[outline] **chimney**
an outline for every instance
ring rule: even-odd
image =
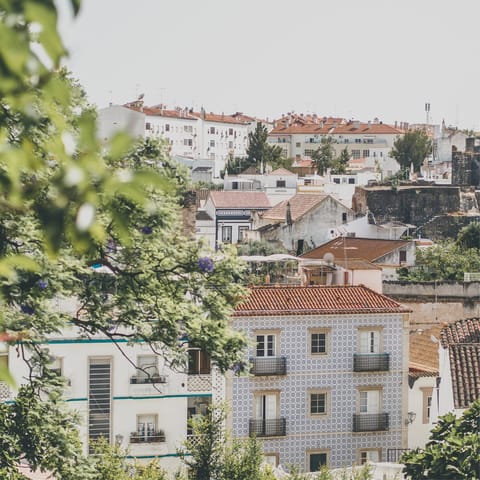
[[[286,208],[286,221],[287,225],[291,226],[293,223],[291,212],[291,209],[290,202],[288,202]]]

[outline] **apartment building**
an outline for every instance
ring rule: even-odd
[[[398,303],[363,286],[313,286],[305,287],[252,287],[250,296],[234,312],[233,326],[246,333],[254,345],[250,350],[251,376],[233,376],[228,379],[227,392],[234,406],[230,423],[235,437],[255,436],[261,440],[266,457],[272,464],[295,465],[305,471],[316,471],[322,464],[334,468],[365,462],[386,460],[388,450],[407,447],[406,417],[407,413],[408,340],[409,310]]]
[[[284,156],[291,158],[310,158],[326,139],[330,139],[336,156],[340,155],[341,151],[346,147],[352,159],[363,159],[366,167],[377,169],[382,177],[390,176],[399,170],[399,164],[389,155],[395,139],[405,132],[397,128],[383,123],[377,119],[365,123],[355,120],[346,120],[342,118],[322,117],[315,115],[289,114],[276,121],[274,128],[269,132],[269,143],[282,147]]]
[[[51,368],[66,379],[67,385],[64,396],[71,408],[80,414],[80,435],[84,445],[84,453],[88,452],[92,440],[102,437],[128,450],[128,458],[147,461],[156,458],[161,466],[172,473],[183,465],[177,451],[190,433],[187,424],[188,417],[205,413],[209,404],[224,398],[224,377],[211,366],[210,359],[206,353],[185,343],[185,352],[188,359],[184,368],[172,370],[164,358],[156,353],[146,344],[129,345],[126,340],[117,339],[114,345],[110,339],[102,337],[80,338],[73,330],[51,337],[47,342],[53,361]],[[17,355],[15,347],[5,347],[0,353],[0,362],[7,364],[18,386],[28,378],[27,364]],[[11,401],[16,393],[10,390],[6,384],[0,382],[0,401]]]

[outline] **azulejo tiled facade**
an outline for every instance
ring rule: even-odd
[[[320,311],[298,315],[274,315],[265,310],[259,315],[234,317],[234,327],[247,333],[254,345],[249,352],[251,358],[259,359],[257,355],[286,358],[286,371],[232,378],[232,426],[235,437],[245,437],[255,434],[262,441],[264,453],[274,455],[282,465],[295,465],[305,471],[313,470],[319,461],[331,467],[349,466],[366,458],[380,461],[386,459],[388,448],[404,448],[406,440],[404,416],[406,407],[406,380],[408,360],[404,342],[409,317],[400,308],[381,313],[361,313],[352,308],[352,313],[324,314]],[[354,355],[363,356],[374,363],[361,362],[360,371],[354,371]],[[312,354],[312,334],[319,332],[321,336],[320,349],[316,338]],[[258,348],[258,343],[268,338],[270,349]],[[290,293],[295,295],[295,286]]]

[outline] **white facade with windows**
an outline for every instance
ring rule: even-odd
[[[206,412],[208,404],[222,400],[225,395],[223,375],[210,366],[209,356],[197,349],[185,345],[187,362],[183,371],[172,371],[166,364],[163,358],[153,352],[147,344],[128,345],[126,341],[117,340],[117,347],[107,338],[78,338],[73,331],[49,339],[48,346],[54,361],[52,365],[67,381],[65,396],[67,403],[81,416],[80,435],[84,445],[84,453],[88,453],[90,441],[102,436],[128,450],[128,458],[146,461],[156,458],[162,467],[173,473],[183,466],[177,452],[189,434],[187,420],[190,416]],[[19,386],[28,376],[28,368],[12,346],[0,356],[8,366]],[[12,400],[15,392],[0,389],[1,401]]]

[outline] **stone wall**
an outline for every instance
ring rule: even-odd
[[[417,232],[421,237],[428,238],[436,242],[438,241],[450,239],[456,239],[461,229],[471,223],[480,222],[480,215],[440,215],[442,216],[435,217],[420,228]]]
[[[411,283],[409,282],[383,282],[383,294],[411,308],[410,323],[412,329],[421,327],[426,328],[446,322],[451,323],[462,319],[480,316],[480,282],[455,282],[451,281],[439,282],[421,282]]]
[[[356,213],[365,214],[367,209],[373,214],[378,224],[393,220],[420,226],[431,220],[435,216],[451,212],[458,212],[460,208],[460,188],[451,186],[439,186],[402,185],[395,188],[389,186],[373,187],[356,187],[352,202],[352,208]]]

